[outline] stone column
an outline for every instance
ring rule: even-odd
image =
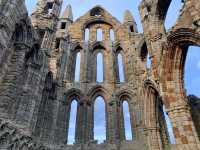
[[[186,106],[178,106],[172,107],[168,109],[167,110],[168,113],[171,120],[173,126],[173,130],[176,140],[176,144],[189,144],[194,145],[199,144],[198,136],[197,135],[194,125],[192,121],[192,118],[190,112],[189,106],[185,105]]]
[[[113,99],[108,103],[107,108],[107,118],[106,123],[107,121],[106,126],[107,126],[106,129],[107,142],[111,143],[115,143],[119,134],[118,125],[117,117],[118,117],[117,109],[117,105],[114,99]]]
[[[158,114],[157,99],[157,95],[155,90],[149,87],[148,87],[146,91],[145,101],[145,126],[146,126],[145,130],[145,134],[147,138],[147,142],[151,150],[161,150],[162,148],[162,144],[161,144],[159,128],[158,123]]]
[[[85,115],[86,119],[85,117],[85,123],[86,125],[84,130],[85,134],[84,140],[85,139],[84,143],[88,143],[89,141],[93,140],[93,107],[91,103],[92,102],[87,101],[85,105],[86,112]]]
[[[76,144],[81,144],[86,143],[86,142],[88,138],[89,137],[86,137],[88,133],[87,132],[87,101],[85,99],[81,99],[81,102],[79,102],[77,114],[76,129],[76,133],[75,138]]]
[[[123,101],[118,101],[117,104],[117,111],[118,123],[119,129],[118,127],[119,140],[121,141],[125,141],[126,140],[125,131],[124,121],[123,106]]]

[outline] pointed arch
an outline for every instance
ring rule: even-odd
[[[76,131],[76,127],[77,115],[78,103],[76,99],[72,99],[71,104],[69,109],[70,111],[69,124],[68,129],[67,140],[67,144],[68,144],[70,145],[75,143],[75,137],[76,139],[75,135]]]
[[[96,82],[99,82],[100,83],[104,81],[104,65],[103,61],[104,63],[103,54],[100,52],[98,52],[96,56]]]
[[[169,143],[169,130],[168,123],[169,125],[169,120],[166,120],[166,115],[164,109],[163,105],[164,106],[162,98],[159,93],[159,87],[154,81],[147,79],[149,80],[145,80],[144,85],[144,123],[146,127],[147,128],[152,127],[156,128],[160,128],[159,133],[158,131],[157,138],[160,139],[155,144],[155,146],[152,142],[152,148],[164,147],[168,145]],[[150,141],[152,139],[151,135],[147,137],[149,138]],[[162,145],[157,144],[160,142]],[[151,134],[153,135],[154,133]]]
[[[74,43],[71,49],[69,59],[68,67],[69,71],[68,69],[68,75],[67,73],[68,78],[70,81],[79,82],[80,80],[80,76],[81,70],[80,72],[81,66],[81,60],[82,48],[80,44],[78,43]]]
[[[121,91],[117,91],[116,95],[119,103],[117,111],[118,115],[117,119],[118,125],[118,135],[121,141],[122,140],[131,140],[135,139],[135,128],[137,123],[136,120],[140,120],[142,118],[136,118],[136,116],[139,116],[139,112],[134,111],[133,107],[137,108],[136,103],[133,98],[134,98],[134,95],[131,93],[135,93],[133,91],[125,90],[119,90]]]
[[[120,83],[125,82],[125,77],[124,69],[124,65],[123,61],[124,63],[123,57],[121,53],[118,53],[117,57],[118,67],[119,81],[122,82]]]
[[[129,102],[128,104],[127,100],[123,100],[122,105],[123,114],[124,122],[125,135],[125,139],[128,140],[132,140],[133,139],[132,134],[131,118],[130,115]]]
[[[76,56],[75,69],[75,73],[74,80],[75,82],[79,82],[80,80],[80,74],[81,60],[81,55],[79,51],[77,54],[76,52]]]
[[[99,144],[100,143],[103,143],[106,139],[106,107],[105,102],[103,98],[104,97],[99,96],[95,98],[94,103],[94,119],[93,117],[94,123],[93,122],[94,126],[94,140],[97,140]]]
[[[114,48],[115,56],[115,62],[114,60],[115,64],[114,62],[115,66],[115,69],[117,82],[121,83],[125,82],[125,62],[124,64],[125,60],[124,55],[123,51],[124,52],[122,48],[119,43],[118,43],[115,49]]]

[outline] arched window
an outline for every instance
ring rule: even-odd
[[[130,116],[129,105],[127,101],[123,101],[123,114],[124,122],[125,134],[126,140],[132,140],[132,136],[131,121]]]
[[[95,99],[94,108],[94,139],[99,141],[97,142],[99,143],[103,143],[106,138],[106,117],[105,102],[103,98],[104,97],[99,96]]]
[[[97,36],[96,34],[97,38],[97,41],[102,41],[103,39],[103,32],[101,28],[98,28],[97,31]]]
[[[151,67],[152,62],[151,61],[150,55],[148,53],[146,63],[147,70],[148,69],[152,68]]]
[[[89,34],[90,31],[87,27],[85,30],[85,39],[84,37],[85,41],[89,41],[90,32]]]
[[[67,136],[68,140],[67,139],[68,143],[69,144],[73,144],[75,141],[75,135],[76,123],[77,109],[77,101],[78,100],[74,99],[71,104],[70,109],[70,116],[69,123],[68,134],[68,138]]]
[[[76,82],[80,81],[80,67],[81,63],[80,65],[81,60],[81,56],[79,51],[76,56],[76,60],[75,69],[75,79],[74,77],[75,81]]]
[[[118,66],[118,67],[119,81],[122,82],[124,82],[125,81],[124,70],[123,58],[120,52],[117,56]]]
[[[170,144],[176,144],[175,136],[173,130],[172,124],[170,119],[165,109],[165,107],[163,104],[163,111],[166,123],[168,133],[169,137],[169,140]]]
[[[104,69],[103,60],[103,54],[99,52],[96,57],[96,81],[99,82],[103,82],[104,78],[104,71],[103,67]]]
[[[113,29],[110,29],[110,40],[113,41],[115,40],[115,37]]]

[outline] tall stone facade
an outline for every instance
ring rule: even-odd
[[[7,150],[122,150],[161,150],[165,149],[184,150],[200,150],[199,133],[199,105],[198,98],[191,96],[187,98],[184,86],[184,65],[188,47],[192,45],[200,46],[200,0],[183,0],[184,4],[176,24],[167,32],[164,26],[164,22],[171,0],[142,0],[139,7],[144,33],[138,33],[136,24],[133,17],[129,11],[125,11],[123,24],[100,6],[96,6],[74,22],[71,7],[67,6],[64,13],[60,15],[63,0],[38,0],[35,12],[29,17],[23,0],[0,0],[0,7],[0,132],[0,150]],[[106,141],[99,145],[94,139],[94,102],[97,96],[101,96],[105,99],[106,111]],[[69,126],[71,103],[75,98],[78,104],[76,121],[75,144],[69,145],[67,139],[69,131]],[[126,140],[122,104],[125,99],[129,105],[131,125],[133,140]],[[171,120],[175,137],[175,144],[170,144],[164,114],[163,105]],[[103,54],[103,82],[96,82],[97,54]],[[77,52],[81,55],[80,80],[75,82],[75,69]],[[123,57],[125,80],[121,83],[118,62],[118,53]],[[97,29],[103,30],[103,40],[97,40]],[[149,54],[151,61],[150,68],[145,65]],[[115,37],[110,36],[112,30]],[[85,38],[88,31],[89,39]]]

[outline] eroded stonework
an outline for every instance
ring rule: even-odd
[[[199,140],[200,134],[199,129],[200,107],[198,98],[194,96],[186,96],[183,79],[186,54],[189,46],[193,45],[200,46],[200,0],[183,0],[184,4],[176,24],[167,32],[164,26],[164,22],[171,0],[142,0],[139,7],[144,33],[138,33],[136,23],[130,11],[126,11],[124,15],[124,23],[120,22],[101,6],[96,6],[74,22],[71,7],[67,6],[64,13],[60,15],[63,0],[39,0],[35,10],[29,18],[24,0],[0,0],[0,7],[0,107],[0,150],[121,150],[160,150],[164,149],[181,150],[200,150],[200,144]],[[97,96],[101,96],[105,99],[106,111],[106,139],[104,143],[98,145],[94,138],[94,102]],[[69,126],[71,103],[76,98],[78,105],[76,122],[75,145],[69,145],[67,139],[69,131]],[[124,100],[128,101],[133,140],[126,140],[122,106]],[[103,54],[103,82],[96,82],[96,57],[99,52]],[[175,138],[175,144],[170,144],[163,108],[164,104],[171,121]],[[122,54],[124,66],[125,81],[121,83],[117,58],[118,54]],[[75,82],[75,69],[77,52],[81,57],[80,80]],[[102,29],[104,39],[97,41],[97,29]],[[149,54],[151,61],[150,68],[145,65]],[[111,34],[111,29],[114,33],[114,40]],[[87,30],[89,36],[87,41],[86,34]]]

